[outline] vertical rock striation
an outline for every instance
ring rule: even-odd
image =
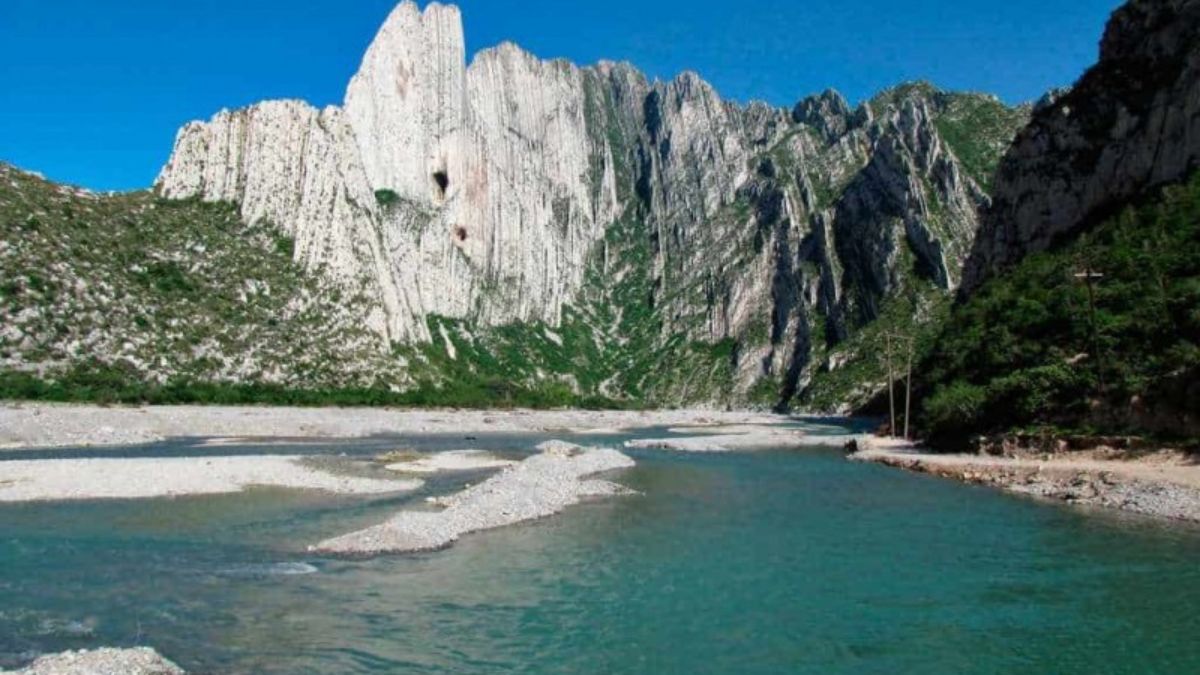
[[[594,271],[617,287],[635,265],[650,287],[633,293],[655,317],[653,344],[735,341],[736,397],[765,379],[779,386],[773,395],[789,399],[814,374],[816,352],[847,338],[856,327],[877,318],[889,297],[920,282],[948,292],[959,283],[962,258],[973,242],[978,207],[988,200],[943,136],[951,105],[968,100],[978,109],[1004,108],[987,97],[945,94],[925,85],[901,86],[856,109],[831,90],[788,109],[730,103],[694,73],[654,83],[629,65],[605,62],[584,69],[563,61],[542,61],[509,43],[481,52],[467,65],[460,12],[453,6],[404,2],[391,13],[349,85],[343,106],[319,110],[295,101],[269,102],[184,126],[156,187],[165,197],[236,201],[247,220],[269,220],[295,237],[298,263],[376,298],[371,326],[392,343],[428,342],[430,317],[458,320],[481,330],[513,323],[560,325],[566,309],[589,301],[610,303],[627,320],[629,301],[586,283]],[[631,339],[594,324],[597,345],[610,338],[623,348]],[[610,249],[609,235],[617,223],[631,239]],[[712,398],[667,388],[660,390],[669,399]],[[1012,124],[1000,124],[999,137],[1016,130]]]
[[[406,1],[389,16],[348,88],[344,107],[318,111],[300,102],[269,102],[236,112],[221,112],[208,123],[191,123],[180,132],[172,157],[156,183],[162,195],[238,202],[247,220],[270,220],[297,237],[297,258],[313,269],[371,286],[381,303],[380,330],[394,340],[429,339],[424,318],[431,314],[480,319],[492,325],[515,320],[557,320],[561,307],[579,287],[586,254],[618,212],[612,147],[588,125],[589,83],[614,67],[586,71],[565,62],[542,62],[509,43],[479,54],[468,69],[459,9],[434,3],[423,10]]]

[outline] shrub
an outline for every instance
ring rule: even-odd
[[[147,283],[159,291],[165,293],[192,293],[196,288],[179,264],[173,261],[158,261],[148,265],[144,274],[144,278]]]
[[[390,207],[396,204],[400,201],[399,195],[394,191],[390,189],[381,189],[374,192],[378,205],[385,207]]]
[[[984,388],[960,380],[939,388],[923,402],[924,421],[930,436],[940,438],[958,438],[966,435],[980,426],[988,396]]]
[[[280,255],[290,260],[294,259],[295,253],[295,238],[284,235],[278,235],[275,239],[275,251]]]

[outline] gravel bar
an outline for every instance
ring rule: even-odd
[[[370,495],[406,492],[420,488],[424,483],[416,479],[386,480],[338,475],[305,465],[305,458],[285,456],[251,456],[247,457],[227,457],[0,461],[0,503],[110,499],[136,499],[236,493],[253,486],[317,490],[340,494]]]
[[[431,433],[455,434],[495,432],[568,434],[609,433],[618,430],[659,426],[769,424],[788,420],[782,416],[747,412],[687,411],[608,411],[552,410],[548,411],[426,410],[262,407],[172,406],[108,407],[65,404],[0,403],[0,449],[130,445],[150,443],[170,438],[356,438],[380,435]]]
[[[152,649],[151,648],[115,649],[105,648],[88,651],[72,651],[40,657],[27,667],[16,671],[0,671],[0,675],[184,675],[185,671]]]
[[[604,472],[634,467],[634,461],[616,450],[600,448],[587,448],[552,440],[537,447],[541,452],[481,483],[452,496],[436,500],[442,511],[403,511],[383,524],[322,542],[310,548],[312,552],[345,555],[371,555],[425,551],[446,548],[466,533],[497,528],[553,515],[587,498],[629,494],[629,489],[611,482],[588,478]]]

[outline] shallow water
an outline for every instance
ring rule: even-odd
[[[489,672],[1136,673],[1200,672],[1196,613],[1200,600],[1200,529],[1133,517],[1084,512],[879,467],[846,462],[836,451],[687,456],[651,451],[633,453],[640,466],[617,477],[644,495],[578,506],[551,520],[468,536],[446,552],[360,561],[325,559],[304,555],[303,545],[381,520],[398,508],[481,479],[485,473],[437,479],[416,495],[378,500],[261,490],[233,496],[135,502],[0,506],[0,666],[15,665],[34,653],[107,645],[150,644],[195,673]],[[245,449],[254,452],[369,455],[399,444],[429,450],[473,446],[518,455],[540,438],[497,435],[478,438],[371,439],[328,444]],[[186,442],[110,454],[194,453]]]

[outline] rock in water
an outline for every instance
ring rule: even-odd
[[[105,648],[88,651],[84,650],[45,656],[39,658],[26,668],[12,673],[9,675],[184,675],[185,671],[150,648],[122,649]]]

